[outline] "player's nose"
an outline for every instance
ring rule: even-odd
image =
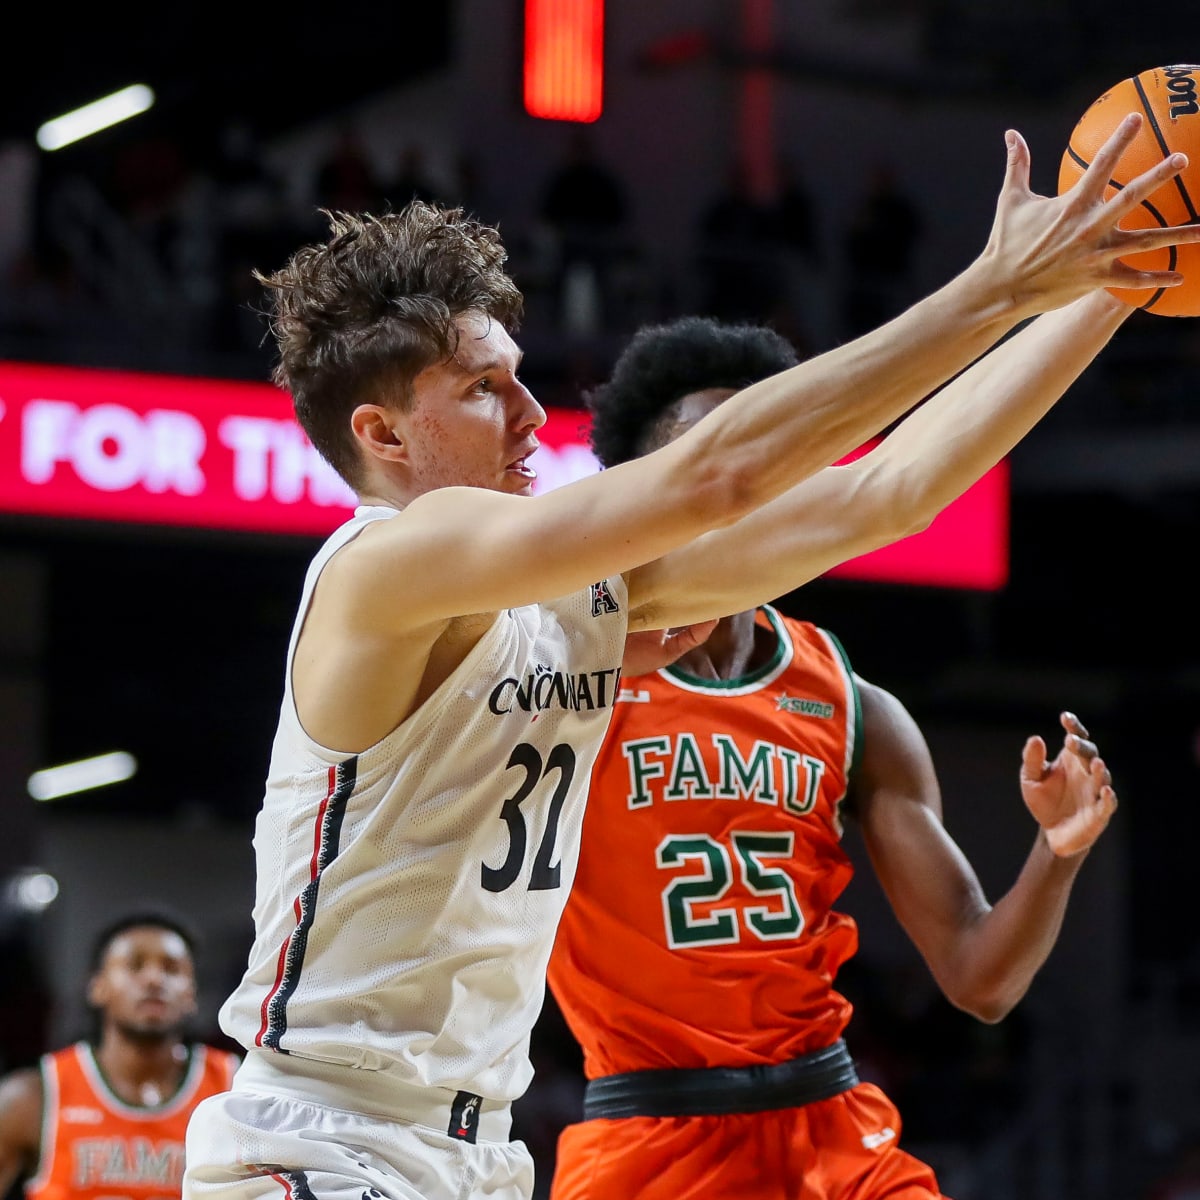
[[[520,431],[531,431],[542,427],[546,421],[546,412],[527,387],[517,380],[511,412],[513,426]]]

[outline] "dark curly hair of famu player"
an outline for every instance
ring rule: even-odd
[[[353,488],[361,484],[362,464],[348,418],[358,404],[410,405],[413,381],[423,369],[452,357],[457,347],[456,317],[477,311],[513,332],[523,311],[523,296],[503,267],[508,255],[495,228],[466,217],[463,210],[414,201],[399,212],[377,216],[324,211],[331,228],[328,242],[299,248],[282,268],[270,275],[253,274],[271,295],[270,327],[280,355],[272,379],[291,394],[297,418],[317,450]]]
[[[175,934],[183,941],[190,957],[196,958],[198,943],[197,933],[180,917],[163,909],[148,909],[129,912],[115,919],[105,926],[94,936],[89,957],[89,973],[94,975],[101,970],[111,947],[119,937],[135,928],[151,928]]]
[[[592,417],[591,447],[606,468],[637,457],[664,443],[664,424],[670,420],[673,404],[691,393],[712,388],[741,389],[798,363],[797,351],[787,339],[767,326],[722,322],[709,317],[687,316],[640,329],[617,359],[608,381],[589,392],[584,399]]]

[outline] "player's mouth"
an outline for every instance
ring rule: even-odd
[[[536,448],[519,457],[508,464],[506,471],[511,474],[517,476],[527,484],[532,484],[537,478],[537,471],[527,462]]]

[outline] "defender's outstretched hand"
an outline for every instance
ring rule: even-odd
[[[622,665],[622,675],[630,677],[648,674],[671,664],[706,640],[718,624],[717,619],[671,629],[642,631],[627,634]]]
[[[1006,136],[1008,151],[1007,169],[987,247],[976,265],[995,270],[1012,283],[1011,299],[1032,313],[1059,307],[1098,287],[1153,288],[1178,286],[1183,277],[1178,271],[1140,271],[1119,260],[1123,257],[1172,245],[1200,242],[1200,224],[1138,230],[1120,230],[1120,220],[1187,165],[1186,155],[1172,153],[1106,200],[1103,195],[1120,159],[1141,126],[1142,114],[1130,113],[1113,133],[1075,185],[1058,197],[1041,196],[1030,190],[1030,152],[1021,134],[1011,129]]]
[[[1046,744],[1040,736],[1030,737],[1025,744],[1020,779],[1022,795],[1028,808],[1043,830],[1054,855],[1069,857],[1090,847],[1102,833],[1117,806],[1117,799],[1111,784],[1111,775],[1084,726],[1074,714],[1065,712],[1059,715],[1065,734],[1062,748],[1053,761],[1048,762]]]

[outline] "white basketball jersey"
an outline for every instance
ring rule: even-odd
[[[245,976],[221,1009],[220,1027],[243,1046],[365,1069],[388,1068],[409,1084],[469,1091],[494,1100],[515,1100],[530,1084],[528,1040],[543,1002],[546,965],[577,862],[580,831],[589,777],[617,692],[628,615],[624,580],[618,576],[550,603],[505,611],[438,689],[390,735],[359,755],[332,752],[307,738],[296,715],[290,680],[298,634],[319,574],[332,555],[374,520],[395,516],[395,509],[361,507],[320,549],[308,571],[288,651],[281,713],[254,840],[257,868],[254,942]]]

